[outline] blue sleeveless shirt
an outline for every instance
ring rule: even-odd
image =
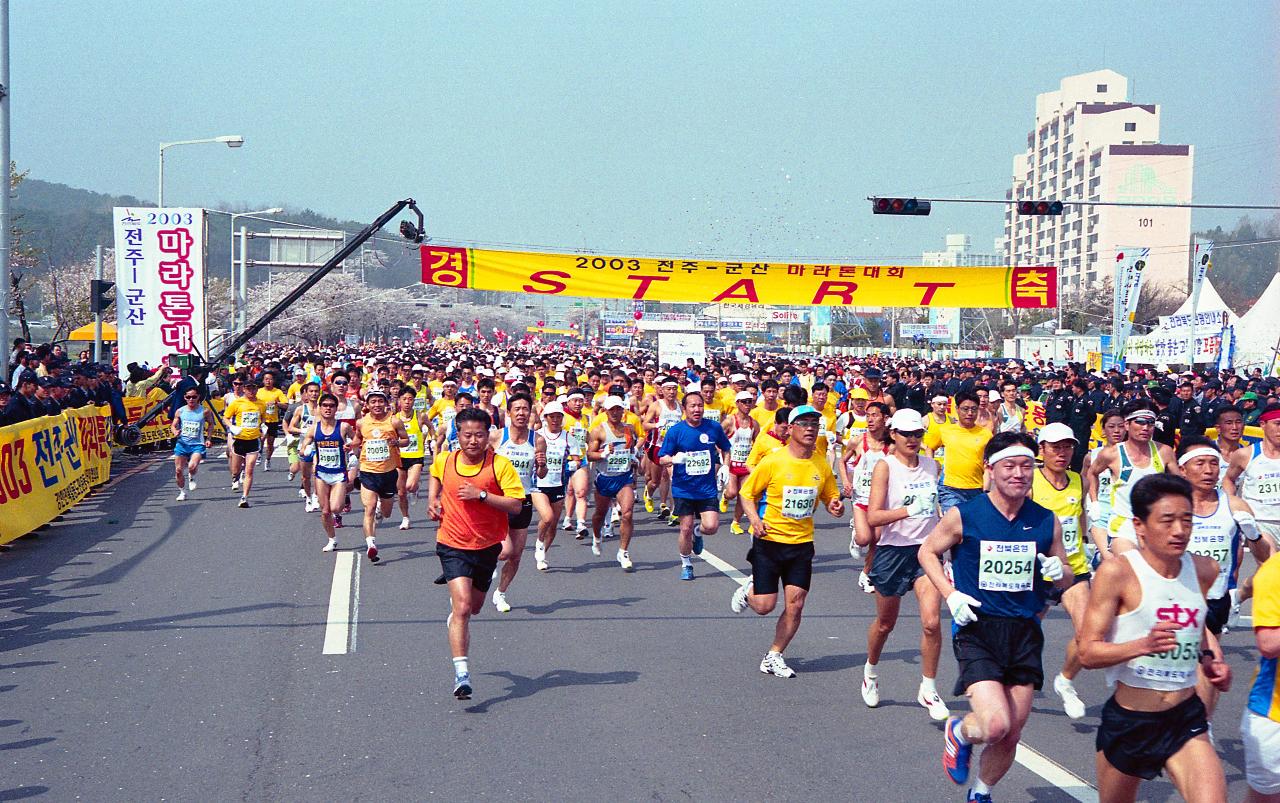
[[[958,506],[963,528],[962,540],[950,551],[955,588],[979,601],[982,606],[975,611],[980,619],[987,617],[1035,618],[1046,605],[1050,583],[1044,580],[1039,569],[1036,553],[1049,554],[1053,540],[1055,516],[1052,512],[1030,500],[1025,500],[1014,520],[1009,520],[995,508],[986,493]]]

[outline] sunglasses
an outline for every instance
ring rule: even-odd
[[[186,395],[184,398],[188,400],[198,400],[200,396],[196,395],[192,394],[193,395]]]
[[[1134,423],[1140,426],[1154,426],[1156,422],[1154,418],[1136,418],[1130,420]]]
[[[232,386],[237,387],[241,386],[244,384],[241,382],[236,381],[238,382],[231,382]]]
[[[918,439],[922,438],[924,434],[923,430],[916,430],[912,431],[898,431],[898,434],[908,439]]]
[[[332,384],[339,385],[346,385],[349,383],[345,380],[335,380]]]

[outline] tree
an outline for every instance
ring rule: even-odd
[[[1243,315],[1260,296],[1280,268],[1280,244],[1274,241],[1280,234],[1280,215],[1274,215],[1268,219],[1258,220],[1243,216],[1232,231],[1225,231],[1220,227],[1195,234],[1227,247],[1214,248],[1210,277],[1222,298],[1232,309]]]
[[[95,259],[91,258],[53,269],[39,276],[35,285],[40,293],[46,315],[54,319],[55,325],[52,340],[63,340],[73,330],[92,321],[93,317],[89,304],[90,294],[90,282],[95,276],[96,270]],[[104,255],[104,275],[114,276],[114,254],[107,251]]]

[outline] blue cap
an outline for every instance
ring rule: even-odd
[[[811,415],[817,417],[821,417],[821,413],[811,405],[806,404],[793,409],[788,418],[788,423],[795,423],[798,418]]]

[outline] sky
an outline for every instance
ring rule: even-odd
[[[798,12],[776,3],[452,3],[271,0],[252,4],[12,0],[11,20],[12,158],[33,177],[97,191],[156,198],[158,143],[231,134],[246,138],[240,150],[206,143],[166,151],[166,203],[227,209],[308,208],[341,218],[367,222],[403,196],[419,200],[433,239],[621,254],[814,258],[911,264],[953,232],[969,233],[977,251],[988,251],[1003,227],[1001,205],[937,204],[928,218],[872,216],[867,195],[1004,198],[1013,161],[1034,121],[1034,99],[1071,74],[1109,67],[1129,77],[1132,101],[1162,105],[1162,141],[1196,146],[1194,200],[1203,203],[1280,203],[1280,4],[1267,0],[1222,5],[1155,3],[808,3]],[[1231,226],[1242,213],[1196,211],[1193,227]]]

